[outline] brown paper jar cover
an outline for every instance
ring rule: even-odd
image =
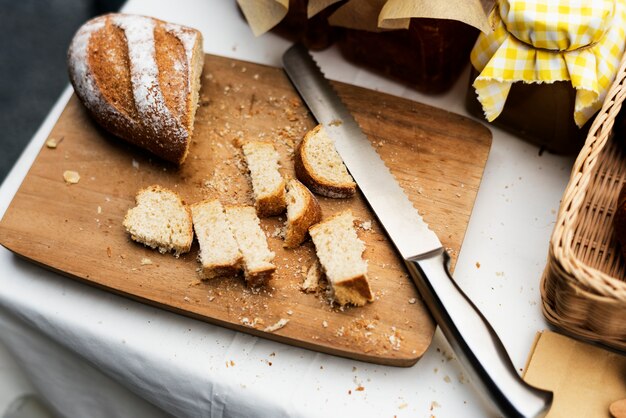
[[[328,23],[328,17],[345,2],[338,2],[326,8],[311,18],[307,18],[307,10],[308,0],[289,0],[289,9],[284,19],[270,31],[294,42],[298,41],[301,42],[308,48],[312,50],[322,50],[328,47],[336,41],[342,29],[332,26]]]
[[[578,153],[583,145],[593,119],[589,120],[581,129],[576,126],[573,116],[576,95],[576,91],[569,81],[557,81],[550,84],[525,84],[519,81],[513,84],[506,101],[503,111],[491,124],[514,134],[552,153],[564,155],[572,155]],[[477,98],[476,93],[472,85],[479,73],[472,67],[466,98],[466,107],[469,113],[484,121],[484,115],[482,107]]]

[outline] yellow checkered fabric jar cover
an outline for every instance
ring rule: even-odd
[[[488,34],[481,33],[471,53],[471,63],[480,73],[473,84],[487,120],[492,121],[501,113],[512,84],[516,82],[535,83],[551,83],[555,81],[570,81],[576,90],[574,117],[576,123],[580,128],[599,109],[614,78],[625,46],[626,18],[626,0],[500,0],[490,17],[494,31]]]

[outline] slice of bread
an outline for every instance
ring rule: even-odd
[[[295,179],[290,179],[287,184],[287,216],[285,238],[285,247],[292,248],[299,246],[305,239],[307,235],[309,227],[320,221],[322,217],[320,205],[314,195],[301,183]]]
[[[252,185],[255,202],[255,207],[259,217],[265,217],[282,214],[286,209],[285,190],[285,182],[279,171],[279,162],[280,156],[272,144],[263,142],[250,142],[243,145],[242,149],[248,168]]]
[[[275,255],[268,247],[266,236],[260,226],[260,221],[254,208],[250,206],[226,206],[225,211],[229,224],[243,257],[243,263],[245,279],[248,285],[252,287],[260,286],[266,283],[271,277],[276,268],[272,262]]]
[[[162,253],[173,251],[177,256],[190,250],[193,239],[192,219],[190,210],[177,193],[157,185],[153,185],[139,191],[136,196],[136,206],[128,210],[123,222],[124,227],[130,234],[132,239],[145,245],[157,249]]]
[[[361,306],[368,302],[374,300],[367,277],[367,262],[362,258],[362,254],[365,249],[364,243],[358,237],[354,225],[354,218],[351,210],[345,210],[311,227],[309,231],[316,248],[316,252],[331,288],[333,300],[340,305],[350,304]]]
[[[350,175],[335,147],[333,140],[328,136],[322,125],[319,125],[307,133],[298,145],[295,153],[294,162],[297,178],[315,193],[332,198],[345,198],[353,196],[356,190],[356,184]]]
[[[219,200],[205,200],[191,206],[194,230],[200,247],[199,260],[202,266],[201,275],[203,279],[210,279],[221,276],[234,275],[239,271],[241,265],[242,257],[237,243],[230,228],[225,212]]]

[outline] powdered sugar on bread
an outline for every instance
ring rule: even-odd
[[[158,79],[159,71],[157,66],[154,36],[155,23],[153,19],[141,16],[114,14],[111,19],[114,24],[124,30],[126,36],[135,104],[141,118],[149,121],[149,124],[144,124],[146,128],[153,130],[152,134],[158,136],[160,132],[165,131],[174,133],[176,137],[186,141],[188,133],[181,124],[172,114],[166,105],[162,90]]]
[[[114,134],[147,149],[165,159],[181,165],[188,152],[198,98],[203,61],[202,48],[202,37],[199,31],[148,17],[123,14],[109,14],[92,19],[80,28],[71,43],[68,53],[68,62],[70,77],[76,92],[96,121]]]

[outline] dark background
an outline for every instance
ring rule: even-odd
[[[66,64],[66,52],[73,34],[90,17],[119,9],[125,1],[119,0],[0,0],[0,184],[3,180],[68,83]]]

